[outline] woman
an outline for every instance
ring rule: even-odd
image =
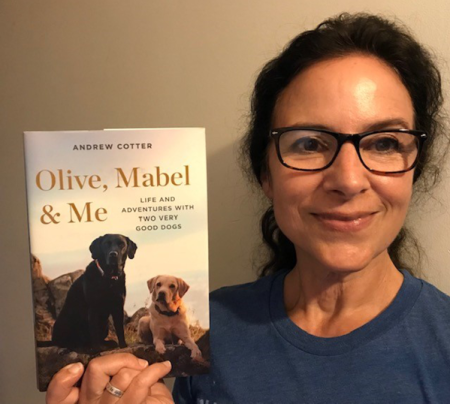
[[[301,34],[275,59],[266,65],[256,83],[252,106],[252,120],[245,145],[253,173],[272,205],[263,217],[263,237],[272,251],[270,262],[264,267],[261,279],[251,284],[222,289],[211,294],[212,374],[177,380],[174,391],[175,402],[180,403],[437,403],[450,402],[450,298],[402,268],[399,253],[404,235],[402,229],[414,187],[422,182],[422,187],[432,180],[433,148],[440,129],[438,118],[442,102],[440,76],[429,55],[405,30],[381,18],[365,15],[344,15],[326,21],[313,30]],[[169,370],[162,363],[142,370],[136,358],[122,355],[99,359],[89,366],[81,388],[80,403],[154,403],[171,402],[170,394],[156,381]],[[83,371],[74,365],[75,374],[63,369],[54,379],[48,393],[48,404],[76,402],[78,391],[71,387]],[[104,388],[109,383],[125,393],[120,400]]]

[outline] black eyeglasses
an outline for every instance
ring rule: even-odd
[[[343,144],[349,140],[354,145],[363,166],[370,171],[379,174],[393,174],[406,172],[414,168],[417,163],[423,144],[427,137],[426,133],[419,130],[397,129],[388,129],[366,132],[358,134],[344,134],[315,128],[293,127],[286,127],[271,130],[270,135],[274,138],[278,157],[281,163],[288,168],[301,171],[319,171],[330,167],[336,158]]]

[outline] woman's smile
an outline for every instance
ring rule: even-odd
[[[322,213],[312,213],[311,215],[322,225],[327,229],[342,232],[357,232],[365,229],[370,226],[375,219],[376,212],[356,212],[352,213],[332,212],[326,212]]]

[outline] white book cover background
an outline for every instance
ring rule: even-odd
[[[124,308],[129,316],[151,303],[147,281],[156,275],[169,274],[182,278],[190,287],[183,299],[187,309],[190,323],[209,330],[208,283],[206,159],[204,128],[181,128],[177,129],[151,129],[57,132],[25,132],[25,156],[31,253],[40,260],[43,272],[50,280],[79,269],[84,269],[92,260],[89,248],[92,241],[103,234],[116,233],[129,237],[138,247],[134,259],[127,260],[125,269],[127,294]]]

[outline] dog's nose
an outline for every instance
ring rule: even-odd
[[[108,263],[114,265],[116,265],[118,262],[118,252],[116,251],[111,251],[108,255]]]
[[[118,258],[118,252],[116,251],[111,251],[109,254],[109,258],[112,262],[116,262]]]

